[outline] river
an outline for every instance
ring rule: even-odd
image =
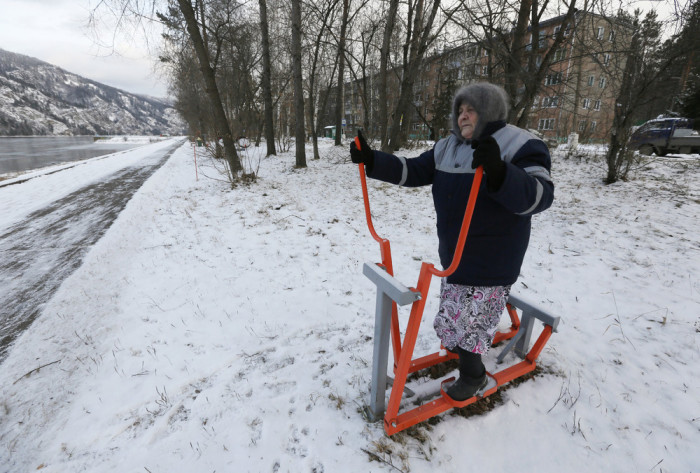
[[[87,159],[133,148],[145,144],[141,142],[116,142],[112,141],[106,142],[95,142],[92,136],[84,136],[60,137],[52,136],[50,137],[0,137],[0,174],[15,173],[20,173],[56,164]]]

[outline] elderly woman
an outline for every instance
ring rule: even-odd
[[[459,355],[459,379],[446,390],[447,395],[458,401],[467,400],[487,385],[487,377],[482,358],[489,350],[512,285],[517,279],[529,241],[532,215],[549,208],[553,200],[553,183],[550,176],[551,161],[548,149],[544,142],[529,132],[506,123],[508,98],[503,88],[487,83],[476,83],[460,88],[453,99],[452,134],[436,143],[435,147],[415,158],[407,159],[371,149],[359,132],[360,150],[351,142],[350,155],[354,163],[364,162],[368,177],[408,187],[432,185],[433,200],[436,212],[440,262],[446,269],[452,261],[476,168],[483,165],[485,178],[475,208],[465,249],[458,267],[452,275],[442,280],[439,310],[434,322],[434,328],[444,347]]]

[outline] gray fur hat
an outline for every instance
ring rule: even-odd
[[[463,140],[458,124],[459,108],[463,103],[467,103],[474,107],[478,115],[477,124],[473,134],[472,139],[478,139],[483,131],[487,123],[500,120],[506,120],[508,112],[509,100],[505,90],[499,86],[489,83],[481,82],[467,85],[460,88],[456,93],[453,100],[453,107],[452,118],[453,130],[457,138]]]

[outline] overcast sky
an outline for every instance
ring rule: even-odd
[[[167,96],[167,83],[154,72],[155,61],[142,37],[134,41],[118,36],[114,42],[116,53],[112,53],[112,47],[98,46],[93,29],[88,26],[91,7],[97,4],[98,0],[0,0],[0,49],[27,55],[58,66],[70,72],[129,92],[160,97]],[[113,44],[112,27],[106,24],[97,38],[104,44]],[[108,15],[102,15],[103,22],[108,22]],[[158,31],[151,31],[154,37],[158,37]]]
[[[108,14],[99,15],[103,24],[98,38],[103,46],[97,44],[93,30],[89,26],[90,11],[100,0],[0,0],[0,49],[27,55],[58,66],[72,73],[131,92],[159,97],[167,96],[167,84],[154,70],[156,52],[152,46],[158,42],[159,33],[153,25],[148,31],[151,36],[150,49],[143,37],[128,41],[124,35],[119,36],[113,41],[112,34],[114,29],[109,23]],[[663,0],[652,1],[626,0],[635,6],[671,11],[674,1],[678,1],[684,4],[691,0]],[[116,50],[110,46],[113,42]]]

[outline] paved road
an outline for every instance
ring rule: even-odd
[[[9,346],[37,317],[64,280],[80,266],[90,247],[101,238],[135,193],[152,174],[164,164],[181,143],[179,142],[170,148],[158,151],[142,160],[137,167],[128,167],[107,177],[103,181],[91,184],[33,213],[0,235],[0,339],[0,362],[5,359]]]

